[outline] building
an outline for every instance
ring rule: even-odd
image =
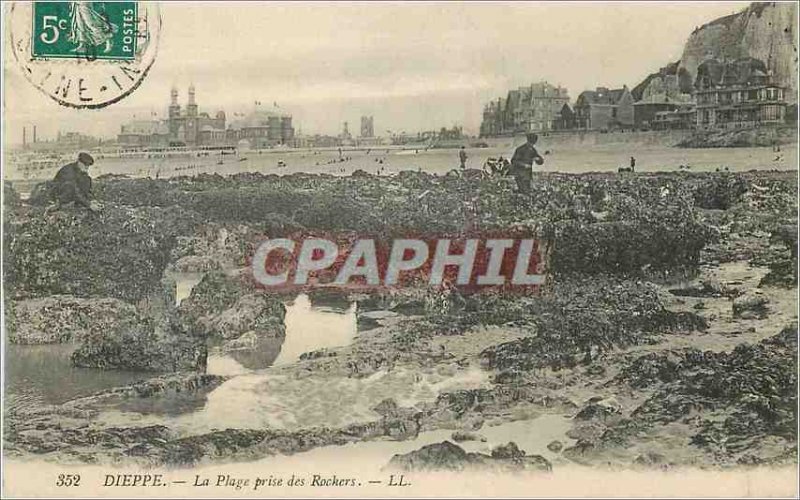
[[[589,130],[607,130],[634,127],[634,98],[626,85],[620,89],[611,89],[600,87],[593,91],[585,91],[580,94],[575,105],[575,119],[577,128]]]
[[[752,58],[743,58],[724,62],[713,59],[707,60],[698,66],[695,82],[696,118],[697,129],[732,128],[746,128],[768,124],[776,124],[785,123],[787,104],[785,97],[786,88],[773,83],[771,75],[763,61]]]
[[[657,111],[654,115],[652,120],[649,125],[653,130],[667,130],[690,129],[695,127],[696,115],[696,110],[693,103],[686,103],[677,106],[674,110]]]
[[[484,107],[483,116],[480,128],[480,137],[490,137],[504,135],[505,133],[504,115],[505,101],[503,98],[499,98],[495,101],[491,101]]]
[[[693,110],[694,107],[691,95],[685,94],[651,94],[634,103],[634,124],[637,129],[646,130],[659,128],[655,126],[656,116],[660,114],[662,116],[673,116],[669,113],[685,112],[689,109]],[[687,128],[693,127],[695,123],[688,123]],[[677,121],[683,124],[683,119]]]
[[[194,147],[202,145],[214,145],[218,143],[212,141],[225,141],[225,134],[226,119],[224,111],[218,111],[213,118],[208,113],[200,113],[195,96],[195,87],[191,84],[188,90],[188,101],[184,112],[178,102],[178,92],[176,88],[171,89],[171,101],[168,110],[169,146],[185,146]]]
[[[490,136],[509,135],[528,132],[554,130],[556,124],[561,118],[561,112],[564,105],[569,103],[568,90],[560,86],[554,86],[546,82],[539,82],[509,92],[506,98],[488,103],[484,109],[481,127],[481,136]]]
[[[153,119],[145,120],[134,120],[122,125],[120,132],[117,137],[118,144],[122,146],[143,147],[178,147],[182,146],[195,147],[217,145],[222,145],[226,143],[226,117],[224,111],[218,111],[213,117],[204,112],[200,112],[196,101],[194,85],[188,88],[188,101],[184,111],[178,101],[178,91],[175,87],[171,89],[169,106],[166,120]]]
[[[374,138],[374,123],[373,116],[361,116],[361,125],[360,138]]]
[[[294,146],[295,131],[292,122],[292,116],[282,111],[276,106],[271,110],[263,109],[261,104],[257,102],[253,111],[241,118],[231,122],[226,132],[226,139],[228,143],[237,145],[241,144],[254,149],[269,148],[279,145]]]
[[[37,128],[34,124],[32,128],[32,142],[28,142],[28,135],[27,128],[23,126],[23,149],[39,152],[68,152],[94,149],[101,145],[103,141],[100,138],[73,131],[64,132],[60,131],[55,139],[44,139],[37,136]]]
[[[167,147],[170,143],[170,132],[168,122],[161,120],[133,120],[121,126],[121,130],[117,137],[118,144],[122,146],[139,147]]]
[[[569,104],[564,104],[559,114],[559,118],[554,122],[554,130],[570,130],[576,128],[576,120],[575,113],[572,108]]]

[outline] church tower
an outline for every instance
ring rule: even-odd
[[[188,89],[188,100],[186,108],[185,129],[185,141],[187,145],[196,145],[198,141],[199,128],[198,107],[195,100],[195,88],[193,84],[191,84]]]
[[[168,110],[168,126],[171,141],[177,141],[178,132],[180,125],[180,106],[178,103],[178,90],[173,86],[170,94],[171,98]]]
[[[173,87],[170,94],[171,98],[170,105],[168,109],[168,114],[169,118],[177,118],[180,114],[180,106],[178,103],[178,92],[177,88]]]
[[[198,107],[195,100],[195,88],[193,84],[189,86],[188,92],[187,115],[189,118],[193,118],[197,117],[198,113]]]

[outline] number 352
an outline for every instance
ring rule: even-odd
[[[79,486],[80,480],[81,479],[79,474],[59,474],[57,479],[56,486],[67,486],[65,487],[74,486]]]
[[[61,31],[67,29],[67,19],[58,19],[58,16],[47,15],[42,17],[42,32],[39,37],[42,42],[46,44],[54,44],[59,38]]]

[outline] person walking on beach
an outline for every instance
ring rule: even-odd
[[[631,156],[630,159],[630,168],[632,172],[634,171],[635,167],[636,161],[635,157]]]
[[[94,211],[100,207],[91,198],[92,181],[86,170],[94,163],[93,157],[85,152],[81,152],[76,161],[63,166],[59,170],[53,180],[53,192],[55,199],[60,206],[77,206],[86,208],[90,211]]]
[[[461,146],[459,153],[460,165],[461,170],[465,170],[466,166],[467,154],[464,146]]]
[[[516,181],[519,193],[525,194],[530,193],[532,177],[532,167],[534,160],[538,166],[544,164],[544,159],[538,152],[534,146],[538,139],[538,135],[534,133],[529,133],[526,137],[526,143],[517,148],[514,153],[511,160],[511,172]]]

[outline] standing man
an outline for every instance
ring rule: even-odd
[[[519,193],[525,194],[530,193],[532,177],[532,167],[534,160],[537,165],[542,165],[544,161],[543,157],[539,154],[534,146],[538,139],[537,133],[530,133],[526,136],[527,142],[516,149],[511,160],[511,172],[517,183]]]
[[[93,211],[100,207],[91,198],[92,181],[87,172],[88,168],[94,163],[93,157],[85,152],[81,152],[78,156],[77,161],[65,165],[59,169],[53,181],[53,190],[54,196],[58,204],[62,206],[70,204],[83,207]]]
[[[467,154],[464,146],[461,146],[459,153],[460,164],[460,168],[465,171],[466,167]]]

